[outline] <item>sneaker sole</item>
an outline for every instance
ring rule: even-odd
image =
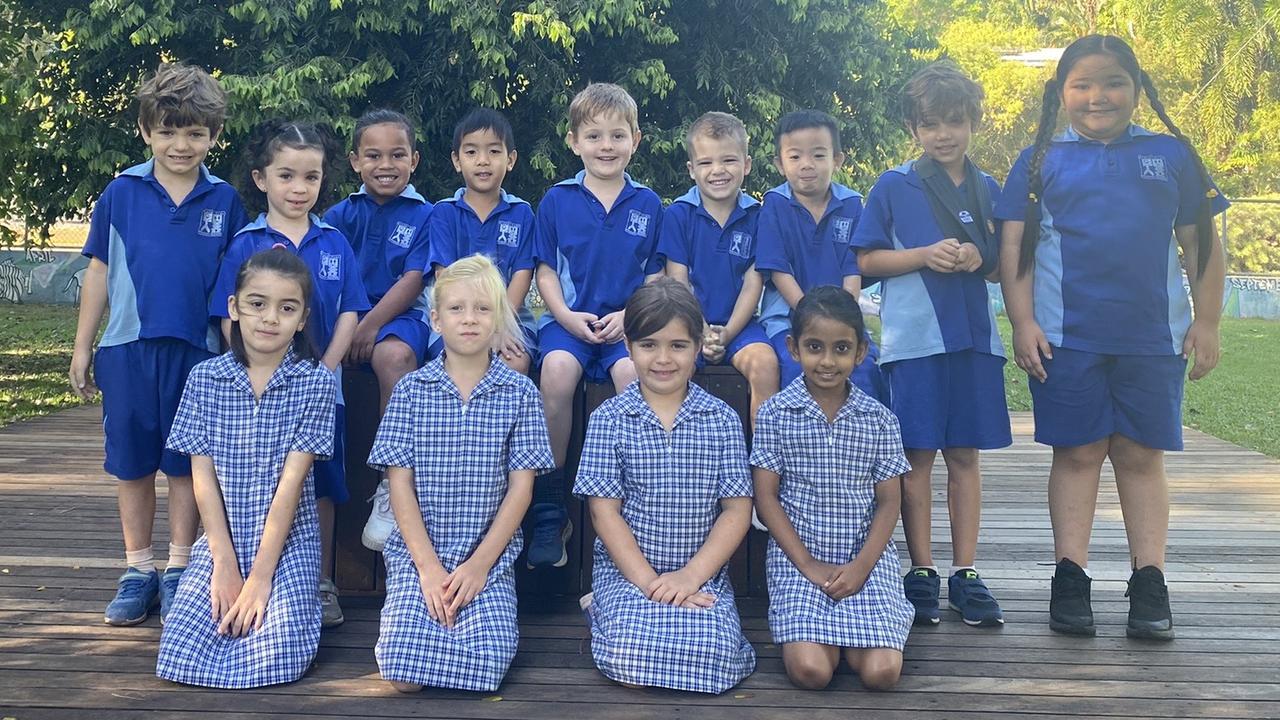
[[[146,621],[150,615],[158,607],[159,602],[157,597],[156,601],[152,602],[140,617],[114,621],[104,615],[103,620],[104,624],[115,627],[125,627],[137,625]]]
[[[1096,626],[1092,625],[1084,626],[1068,624],[1050,619],[1049,626],[1052,631],[1061,634],[1080,637],[1096,637]]]
[[[332,629],[343,625],[345,621],[345,617],[336,619],[338,620],[325,622],[327,621],[322,620],[322,629]]]
[[[972,620],[964,616],[962,610],[954,604],[949,604],[949,609],[961,615],[961,618],[964,623],[972,627],[989,627],[1004,626],[1004,621],[1003,617],[990,618],[986,618],[978,620]]]
[[[1131,626],[1126,626],[1126,636],[1133,639],[1145,640],[1168,641],[1173,640],[1175,636],[1173,629],[1163,630],[1144,628],[1135,628]]]
[[[940,617],[922,617],[917,615],[913,621],[913,626],[936,626],[940,624]]]
[[[369,550],[375,552],[383,552],[386,540],[385,538],[380,542],[373,538],[366,531],[362,532],[361,541],[362,545]]]
[[[573,531],[573,525],[571,520],[566,519],[566,523],[564,528],[561,533],[562,554],[560,558],[549,566],[557,568],[566,566],[568,561],[567,542]],[[527,562],[527,569],[535,570],[545,566],[537,565]]]

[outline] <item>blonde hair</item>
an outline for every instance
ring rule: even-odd
[[[445,288],[463,282],[473,282],[495,308],[495,338],[499,344],[515,343],[524,348],[524,337],[516,314],[507,297],[507,288],[499,271],[490,259],[481,253],[457,260],[439,272],[432,289],[431,304],[433,308],[439,307]]]
[[[140,125],[149,132],[162,125],[170,127],[205,126],[214,134],[222,129],[225,120],[227,105],[226,93],[217,80],[201,68],[185,64],[162,63],[154,74],[140,85],[137,95]]]
[[[633,133],[639,131],[638,120],[638,110],[636,102],[621,86],[610,83],[592,83],[575,95],[569,106],[570,131],[576,133],[583,124],[595,118],[608,114],[616,114],[629,124]]]
[[[693,141],[695,137],[705,137],[712,140],[731,139],[738,145],[744,157],[748,156],[748,135],[745,125],[736,117],[728,113],[712,111],[704,114],[692,123],[686,134],[685,141],[686,150],[691,159],[693,155]]]

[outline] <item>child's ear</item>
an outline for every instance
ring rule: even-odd
[[[686,166],[690,179],[695,180],[696,183],[696,177],[694,173],[693,166],[694,168],[692,161],[687,161]]]
[[[217,142],[221,134],[223,128],[220,126],[216,128],[210,128],[210,145],[216,145]]]
[[[358,176],[359,174],[359,155],[356,149],[348,152],[348,159],[352,169]]]
[[[786,175],[783,167],[782,160],[780,155],[775,154],[772,158],[772,164],[779,174],[785,178]]]
[[[749,154],[744,156],[744,161],[743,165],[744,169],[743,173],[744,177],[750,174],[752,167],[752,158]]]
[[[460,173],[462,172],[461,168],[460,159],[458,154],[456,151],[450,153],[450,158],[454,168],[455,172]]]
[[[257,188],[264,193],[266,192],[266,185],[265,178],[262,172],[256,168],[251,171],[251,176]]]
[[[915,124],[909,121],[904,121],[904,126],[908,131],[909,135],[917,142],[919,142],[919,138],[917,133],[917,129]]]
[[[420,154],[416,149],[412,153],[412,157],[410,165],[410,169],[411,173],[415,171],[420,161]]]
[[[837,170],[842,167],[845,160],[845,156],[843,152],[837,150],[833,155],[834,165]]]
[[[786,340],[787,349],[793,360],[799,363],[800,359],[799,349],[797,342],[794,336],[789,331]]]
[[[514,169],[516,162],[517,162],[518,154],[516,150],[513,149],[508,152],[508,159],[506,168],[507,172],[509,172]]]
[[[441,332],[438,319],[438,311],[433,307],[430,311],[429,319],[431,329],[437,333]]]
[[[565,141],[568,146],[576,156],[580,156],[580,152],[577,147],[576,142],[577,144],[575,133],[571,130],[565,134]]]
[[[238,322],[239,318],[239,313],[235,295],[234,294],[227,297],[227,307],[229,319],[234,322]]]
[[[141,120],[137,120],[137,127],[144,142],[149,145],[151,141],[150,137],[151,133],[146,127]]]
[[[855,360],[854,364],[855,368],[862,364],[869,352],[870,346],[870,341],[865,329],[859,341],[858,349],[855,355]]]
[[[641,142],[642,137],[642,133],[637,129],[632,132],[633,148],[633,152],[638,149]]]

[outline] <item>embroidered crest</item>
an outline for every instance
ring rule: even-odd
[[[318,273],[318,277],[323,280],[331,280],[335,281],[340,280],[340,276],[341,270],[340,266],[341,256],[337,254],[332,254],[322,251],[320,252],[320,265]]]
[[[496,240],[497,244],[509,247],[516,247],[518,243],[520,231],[520,226],[516,223],[508,221],[499,221],[498,228],[498,232]]]
[[[625,228],[625,233],[635,236],[642,237],[646,235],[648,226],[650,220],[650,216],[635,210],[631,210]]]
[[[388,238],[388,242],[407,249],[410,245],[415,232],[415,227],[407,223],[397,222],[395,229]]]
[[[965,224],[972,224],[974,221],[971,213],[967,210],[962,209],[958,215],[960,221]]]
[[[1155,155],[1139,155],[1140,171],[1140,177],[1145,180],[1168,181],[1165,156]]]
[[[218,210],[204,209],[202,213],[199,226],[197,231],[199,235],[210,237],[221,237],[224,233],[224,228],[226,216],[226,211]]]
[[[751,242],[752,238],[749,234],[739,231],[734,231],[731,236],[729,249],[729,253],[737,257],[746,258],[750,258]]]
[[[838,217],[833,220],[834,241],[838,244],[848,244],[849,242],[852,229],[852,221],[850,218]]]

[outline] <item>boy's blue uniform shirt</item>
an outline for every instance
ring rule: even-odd
[[[263,214],[236,234],[226,254],[208,310],[210,317],[228,318],[227,297],[234,294],[236,276],[242,264],[254,254],[280,244],[296,253],[311,271],[315,287],[307,326],[313,342],[320,353],[326,352],[340,314],[346,312],[362,312],[371,308],[359,274],[355,256],[350,245],[340,231],[313,215],[307,234],[297,246],[287,237],[267,224]]]
[[[248,221],[237,191],[201,166],[195,186],[182,202],[176,205],[154,175],[154,160],[127,169],[109,184],[95,205],[83,254],[103,261],[108,266],[107,285],[110,313],[100,347],[119,345],[142,339],[171,337],[185,341],[198,348],[217,351],[217,334],[211,336],[207,308],[221,258],[233,234]]]
[[[757,270],[763,272],[777,271],[792,275],[804,293],[819,285],[842,286],[844,277],[860,274],[855,251],[850,245],[862,211],[861,195],[839,183],[831,182],[831,198],[821,219],[815,223],[812,213],[793,197],[789,183],[785,182],[766,193],[758,221],[759,240],[756,261]],[[771,284],[766,287],[762,304],[761,321],[770,337],[789,329],[790,306]]]
[[[723,228],[704,208],[699,190],[696,186],[671,204],[664,212],[657,252],[659,263],[671,260],[689,268],[689,278],[706,320],[713,325],[728,322],[744,283],[743,275],[756,261],[757,220],[761,203],[743,193],[739,193],[738,202]]]
[[[924,268],[881,280],[881,363],[885,363],[971,349],[1003,357],[1004,353],[984,279],[976,273],[940,273]],[[870,192],[851,243],[855,249],[905,250],[927,247],[944,239],[913,161],[883,173]],[[1000,188],[994,179],[984,174],[992,199],[999,199]]]
[[[370,303],[376,305],[405,272],[417,270],[429,274],[430,247],[427,235],[427,225],[434,206],[408,184],[400,195],[380,205],[374,201],[363,186],[355,193],[336,204],[324,214],[323,221],[341,232],[349,242],[358,260],[360,277]]]
[[[584,186],[585,171],[580,171],[574,178],[561,181],[548,190],[539,205],[535,221],[534,260],[556,269],[567,306],[574,312],[587,312],[602,316],[622,309],[630,296],[648,276],[661,270],[656,257],[656,248],[663,207],[660,199],[652,190],[624,175],[625,185],[607,214],[601,202]],[[539,321],[539,328],[553,321],[551,313],[544,313]]]
[[[1191,309],[1183,284],[1173,227],[1193,225],[1207,189],[1186,146],[1170,135],[1156,134],[1131,123],[1126,133],[1106,144],[1083,138],[1070,127],[1052,141],[1042,163],[1041,228],[1035,259],[1034,307],[1036,319],[1051,345],[1095,353],[1123,355],[1178,355],[1191,321]],[[1028,167],[1032,148],[1025,149],[1011,171],[995,214],[1000,220],[1023,221],[1028,197]],[[1211,201],[1214,214],[1225,211],[1228,202],[1220,194]]]

